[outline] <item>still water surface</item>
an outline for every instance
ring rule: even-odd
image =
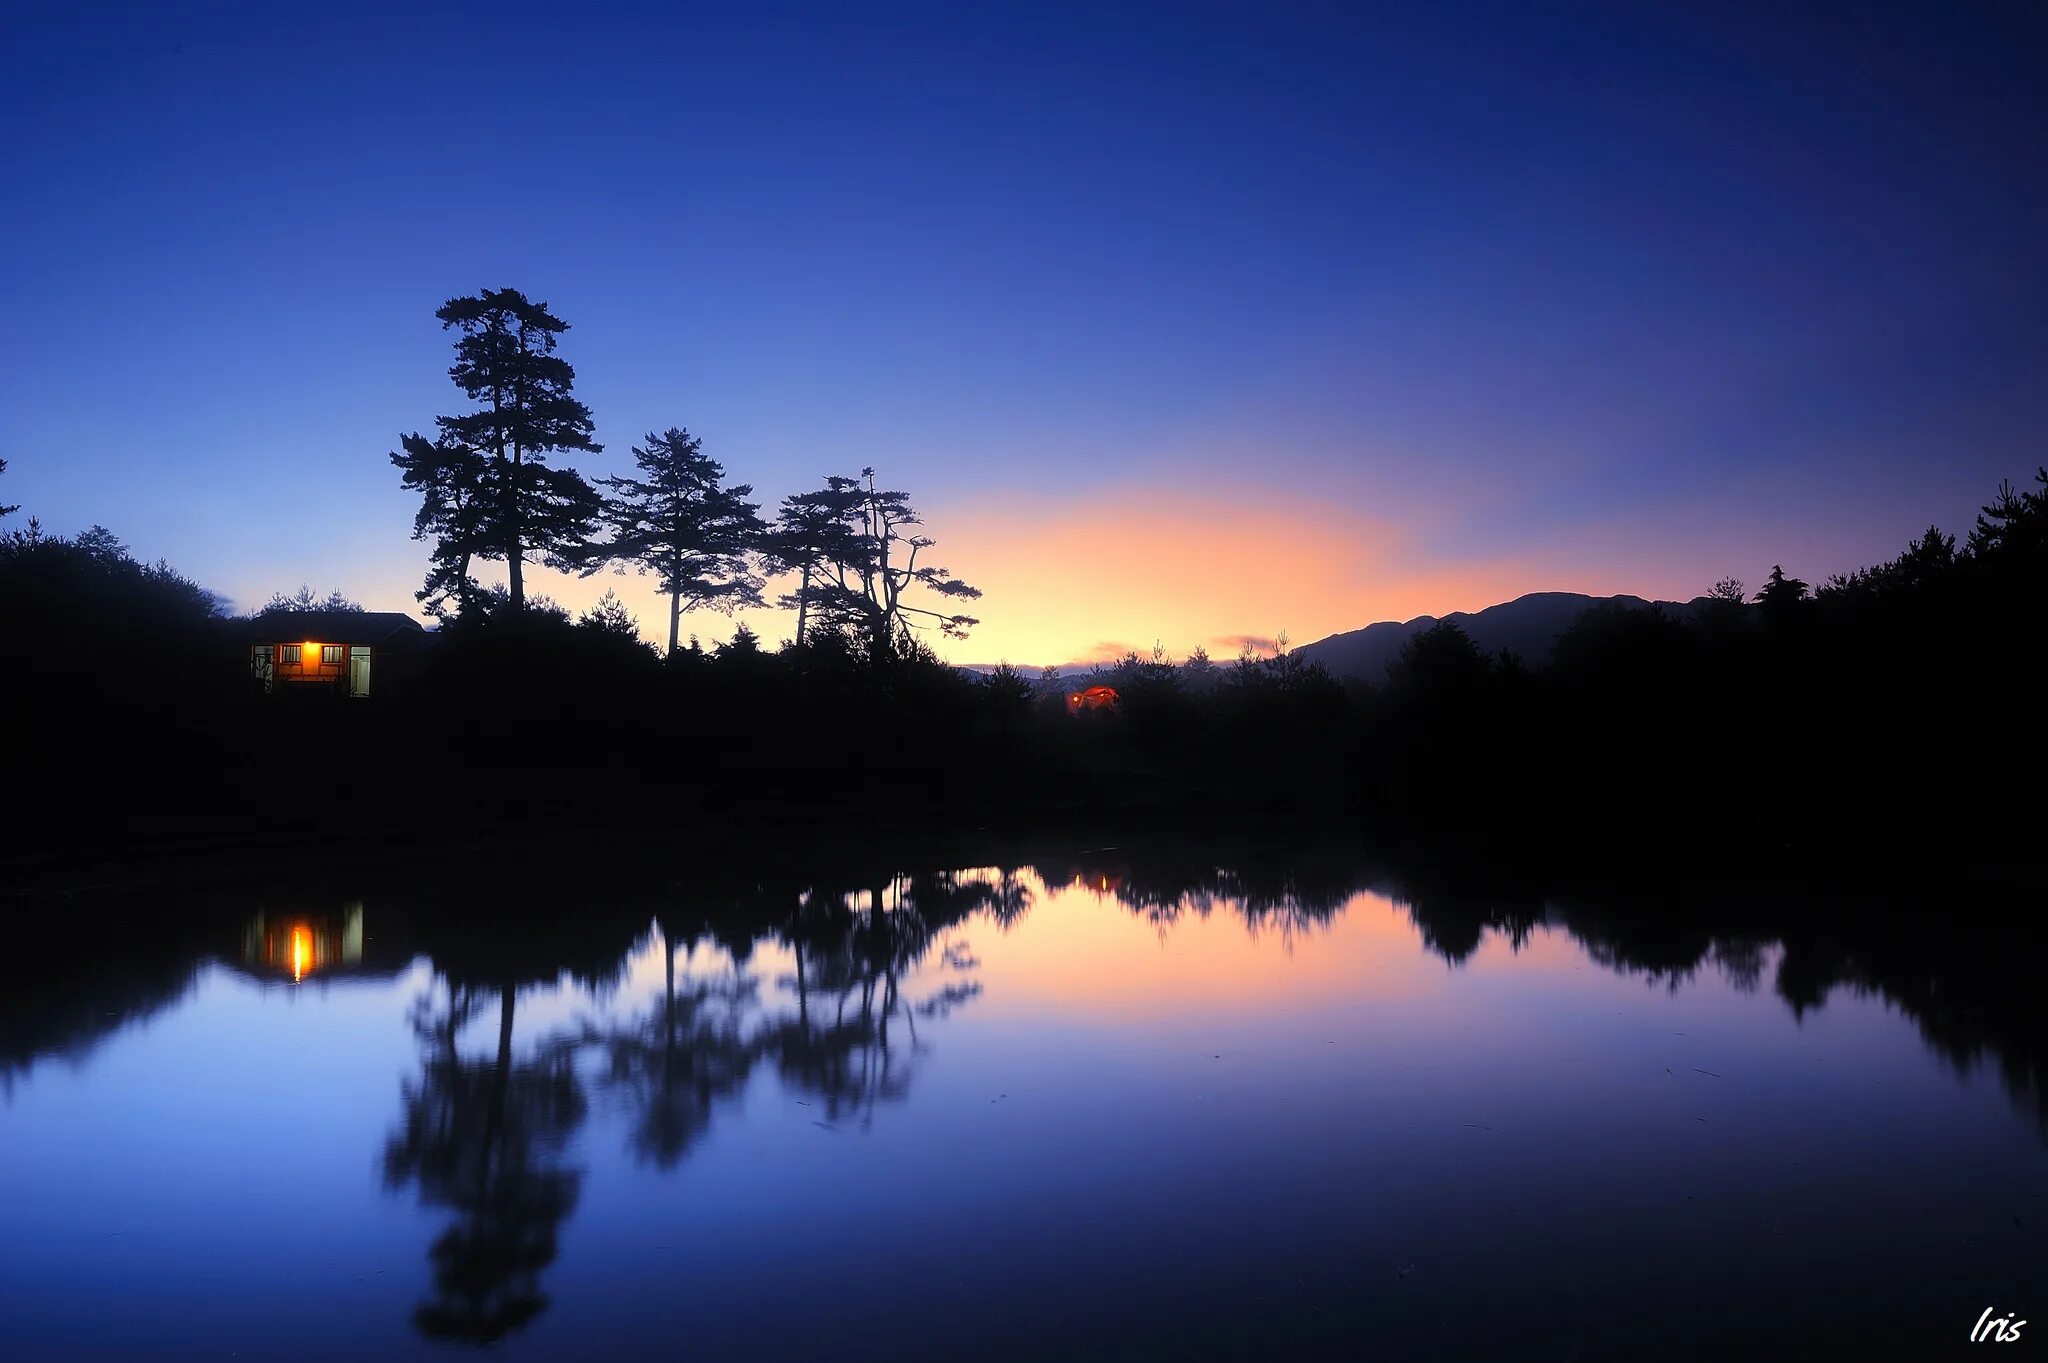
[[[418,888],[259,893],[172,942],[115,943],[16,988],[0,1061],[0,1358],[446,1359],[482,1342],[506,1358],[1208,1357],[1838,1355],[1850,1345],[1910,1356],[1962,1342],[1986,1306],[2048,1314],[2040,1247],[2048,1174],[2030,1046],[1903,971],[1795,937],[1690,935],[1579,919],[1557,906],[1424,908],[1351,877],[1223,869],[1189,858],[1136,871],[1109,848],[1055,865],[668,890],[595,902],[566,885],[532,891],[555,905],[547,929],[420,910]]]

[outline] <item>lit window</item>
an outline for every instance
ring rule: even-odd
[[[340,665],[343,655],[343,646],[337,645],[322,645],[321,661],[323,665]]]
[[[284,665],[295,666],[301,664],[301,646],[296,644],[281,645],[281,660]]]

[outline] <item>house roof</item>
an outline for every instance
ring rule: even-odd
[[[400,612],[318,610],[269,612],[243,621],[239,633],[252,642],[296,642],[308,640],[373,646],[410,638],[425,638],[424,626],[410,616]]]

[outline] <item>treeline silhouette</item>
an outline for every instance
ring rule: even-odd
[[[1776,569],[1748,604],[1740,582],[1725,581],[1682,622],[1656,609],[1592,608],[1563,633],[1547,666],[1533,670],[1511,656],[1482,657],[1453,625],[1414,638],[1381,685],[1363,698],[1357,766],[1368,783],[1367,802],[1418,823],[1459,817],[1502,829],[1520,821],[1546,837],[1586,819],[1615,839],[1654,838],[1659,830],[1679,830],[1705,853],[1735,845],[1765,850],[1833,840],[1875,844],[1957,843],[2017,865],[2037,846],[2042,783],[2028,777],[2048,755],[2038,711],[2048,622],[2048,469],[2024,492],[2004,484],[1962,543],[1932,526],[1896,559],[1810,587]]]
[[[458,337],[452,376],[471,404],[391,456],[421,504],[414,531],[433,546],[421,599],[441,624],[406,676],[381,671],[370,702],[312,705],[256,694],[219,598],[164,564],[140,564],[109,530],[49,535],[34,521],[0,538],[0,630],[15,664],[0,670],[0,701],[13,716],[6,787],[18,866],[133,843],[229,846],[256,833],[431,839],[549,822],[629,822],[675,830],[766,818],[896,825],[1194,810],[1311,812],[1364,821],[1380,838],[1438,843],[1475,838],[1552,857],[1642,847],[1738,858],[1857,845],[1893,853],[1961,847],[2030,875],[2043,808],[2042,641],[2048,637],[2048,469],[2025,491],[2003,485],[1962,541],[1933,527],[1893,560],[1809,587],[1777,569],[1753,596],[1731,579],[1683,614],[1605,606],[1583,614],[1541,664],[1483,653],[1448,622],[1412,638],[1383,678],[1339,680],[1292,652],[1173,662],[1160,650],[1086,672],[965,671],[940,663],[924,640],[978,623],[953,608],[980,593],[935,564],[911,500],[864,471],[786,498],[769,519],[681,427],[634,448],[635,475],[590,480],[550,460],[599,449],[556,342],[567,324],[512,289],[453,300],[439,314]],[[667,650],[650,649],[615,594],[576,617],[524,586],[526,561],[586,572],[613,565],[653,574],[669,603]],[[710,648],[681,633],[685,615],[760,603],[774,581],[795,623],[790,641],[771,649],[744,626]],[[355,610],[349,598],[301,589],[264,612]],[[1069,696],[1096,684],[1116,689],[1114,705],[1074,708]],[[507,586],[479,583],[474,567],[502,562]]]

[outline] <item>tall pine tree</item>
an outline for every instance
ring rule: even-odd
[[[509,571],[509,603],[516,612],[525,608],[523,568],[530,554],[551,567],[572,568],[587,565],[601,504],[597,491],[573,469],[550,466],[549,457],[561,451],[598,452],[590,409],[573,396],[574,369],[556,353],[558,337],[569,325],[515,289],[498,289],[449,300],[436,314],[445,328],[460,332],[450,378],[479,409],[462,415],[437,417],[442,447],[477,452],[485,460],[478,489],[473,544],[459,545],[453,558],[503,560]]]
[[[672,656],[678,648],[682,612],[705,606],[725,613],[761,602],[761,579],[751,571],[750,556],[759,546],[763,529],[750,485],[725,486],[723,466],[702,452],[701,440],[674,426],[663,433],[649,433],[645,446],[632,448],[639,475],[600,479],[606,490],[603,518],[612,533],[603,550],[610,559],[654,574],[670,603],[668,650]]]

